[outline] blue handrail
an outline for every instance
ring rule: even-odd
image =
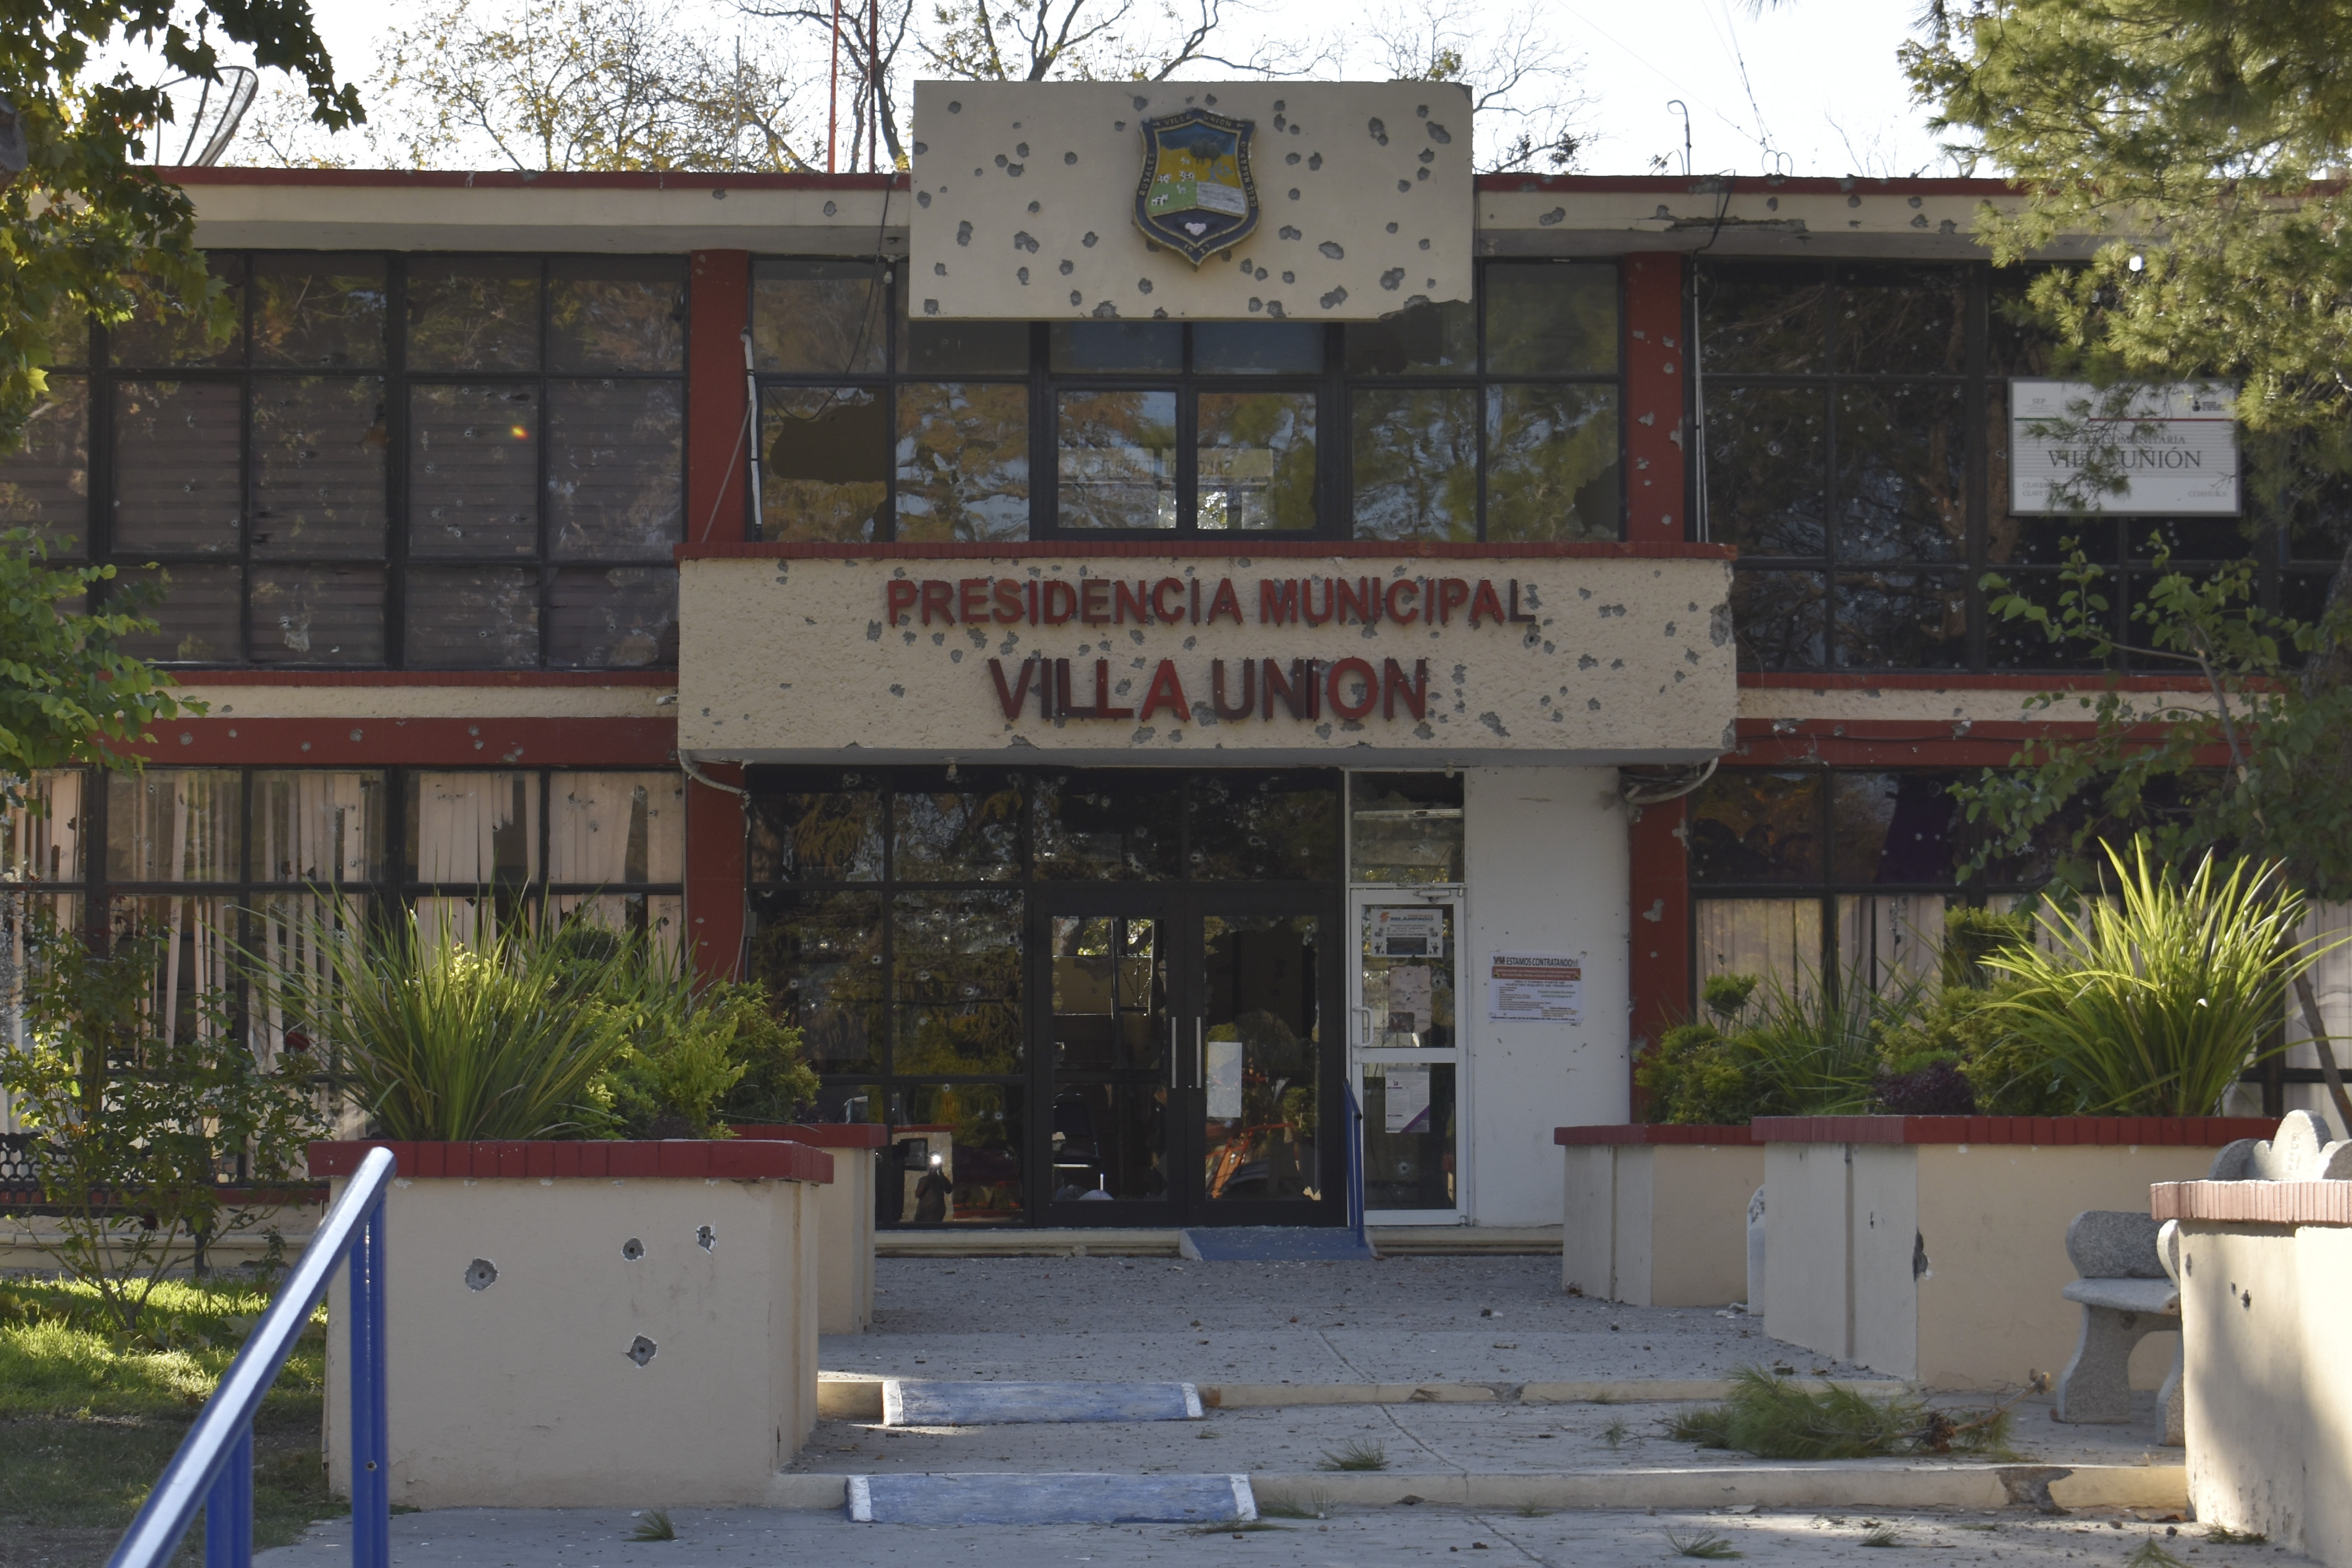
[[[253,1419],[340,1264],[349,1256],[353,1568],[390,1568],[383,1298],[383,1197],[396,1171],[393,1153],[379,1147],[367,1155],[233,1361],[110,1558],[108,1568],[165,1568],[201,1508],[205,1514],[205,1568],[248,1568],[253,1555]]]

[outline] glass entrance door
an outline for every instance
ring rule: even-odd
[[[1037,896],[1035,950],[1046,969],[1036,988],[1038,1097],[1050,1110],[1040,1161],[1048,1224],[1325,1224],[1338,1209],[1339,1152],[1319,1136],[1335,1087],[1322,1032],[1339,979],[1329,956],[1330,913],[1314,894],[1178,888],[1064,888]]]
[[[1458,897],[1433,890],[1429,896],[1369,892],[1355,894],[1351,910],[1359,951],[1352,988],[1350,1055],[1362,1112],[1366,1212],[1372,1223],[1448,1223],[1461,1212],[1458,1149],[1460,1052],[1456,990],[1460,904]]]

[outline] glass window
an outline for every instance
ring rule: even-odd
[[[242,880],[242,774],[235,768],[170,768],[151,767],[135,775],[108,774],[107,874],[111,881],[140,883],[179,882],[231,883]]]
[[[241,549],[243,516],[241,499],[242,392],[234,381],[118,382],[114,390],[113,538],[118,546],[163,555],[235,554]]]
[[[383,612],[386,571],[380,566],[333,565],[272,567],[257,565],[247,578],[248,620],[245,643],[255,664],[380,666],[385,659]]]
[[[1486,367],[1490,374],[1546,376],[1614,373],[1619,364],[1618,268],[1611,263],[1490,263],[1486,270]]]
[[[557,257],[550,261],[548,275],[548,369],[560,372],[681,371],[686,368],[687,277],[683,257]]]
[[[404,631],[408,665],[419,668],[526,668],[538,663],[540,612],[537,573],[522,568],[415,567],[406,575],[406,612]]]
[[[1025,1057],[1023,1043],[1023,896],[1013,892],[941,892],[899,894],[892,901],[894,1071],[915,1073],[1008,1073],[1019,1070]]]
[[[536,371],[541,365],[541,263],[536,257],[417,258],[408,263],[406,360],[409,371],[481,371],[506,370]]]
[[[1178,496],[1175,474],[1177,396],[1173,392],[1063,392],[1057,398],[1058,524],[1063,528],[1174,529],[1178,524]]]
[[[106,333],[110,359],[115,366],[143,368],[191,366],[236,366],[245,360],[244,297],[246,268],[244,256],[235,253],[213,252],[206,255],[208,269],[224,289],[229,314],[228,331],[218,340],[211,335],[209,319],[152,304]]]
[[[1088,882],[1173,879],[1181,874],[1183,795],[1181,777],[1155,773],[1097,772],[1039,778],[1034,793],[1035,840],[1033,863],[1040,880]]]
[[[1710,474],[1708,502],[1709,538],[1738,546],[1745,556],[1812,558],[1827,550],[1827,408],[1824,392],[1816,388],[1727,384],[1707,390],[1706,455]]]
[[[1183,326],[1173,322],[1085,321],[1052,323],[1049,331],[1049,363],[1055,371],[1096,373],[1175,373],[1183,368]]]
[[[407,808],[407,874],[413,882],[436,886],[476,887],[537,880],[541,864],[541,776],[528,771],[420,771],[409,775]]]
[[[1472,388],[1359,391],[1352,394],[1354,534],[1357,538],[1469,541],[1476,539],[1479,444],[1477,394]]]
[[[298,253],[257,256],[252,266],[252,360],[257,366],[350,370],[379,368],[384,363],[389,297],[387,264],[381,255]]]
[[[388,444],[384,382],[380,378],[304,377],[272,378],[257,382],[252,400],[254,505],[251,546],[254,556],[383,559],[386,552],[386,463]],[[382,610],[379,599],[373,618],[381,624]]]
[[[1023,793],[1016,780],[1009,777],[989,781],[975,778],[922,789],[901,790],[894,794],[893,872],[897,880],[908,882],[999,882],[1021,875]]]
[[[1416,773],[1357,773],[1349,776],[1350,878],[1356,883],[1420,884],[1461,883],[1464,879],[1465,813],[1463,780],[1459,775]]]
[[[683,880],[685,850],[685,781],[682,773],[661,771],[562,771],[551,775],[549,789],[549,876],[551,883],[610,886],[678,883]]]
[[[1816,264],[1743,264],[1701,267],[1697,277],[1701,346],[1707,374],[1820,372],[1827,369],[1827,331],[1832,292],[1825,269]]]
[[[957,1084],[900,1084],[888,1096],[894,1147],[901,1152],[898,1169],[902,1205],[896,1212],[903,1223],[997,1224],[1017,1222],[1024,1214],[1026,1144],[1023,1091],[1006,1085]]]
[[[1839,557],[1847,561],[1899,559],[1932,562],[1966,560],[1969,508],[1965,389],[1957,384],[1842,385],[1837,392]]]
[[[1839,573],[1836,579],[1831,658],[1839,668],[1960,669],[1969,664],[1968,580],[1965,573],[1883,569],[1872,571]],[[1814,624],[1808,609],[1799,606],[1799,624],[1810,630]],[[1778,656],[1794,658],[1797,650],[1785,646]]]
[[[243,662],[242,572],[235,566],[176,565],[157,572],[118,569],[121,579],[135,580],[160,577],[166,588],[163,601],[145,612],[157,624],[158,631],[127,635],[118,644],[124,652],[160,664],[217,664]]]
[[[1310,392],[1268,392],[1237,393],[1202,392],[1198,397],[1196,460],[1199,495],[1197,527],[1206,529],[1311,531],[1317,521],[1316,395]]]
[[[1616,388],[1604,386],[1520,386],[1487,388],[1487,541],[1615,540],[1621,534],[1622,486]]]
[[[872,1071],[881,1067],[885,1040],[882,902],[878,894],[759,890],[751,897],[754,924],[750,957],[751,972],[764,980],[783,1019],[803,1031],[810,1066],[820,1074]]]
[[[30,409],[19,449],[0,458],[0,528],[29,527],[42,533],[54,555],[78,558],[85,549],[89,517],[89,381],[84,377],[49,373],[46,391]]]
[[[1030,531],[1029,397],[1027,385],[982,382],[909,383],[898,387],[898,431],[895,466],[897,539],[965,542],[1026,539]]]
[[[534,555],[538,548],[538,482],[539,389],[527,382],[435,384],[412,387],[410,404],[410,552],[425,557],[512,557]]]
[[[865,882],[880,880],[884,865],[883,835],[884,794],[852,779],[843,788],[818,792],[758,793],[751,800],[750,834],[751,875],[753,882]]]
[[[254,881],[332,886],[377,882],[382,876],[385,823],[383,775],[373,772],[282,769],[257,771],[252,775],[249,814]]]
[[[1836,367],[1843,372],[1878,374],[1904,372],[1961,375],[1969,371],[1967,335],[1969,272],[1954,267],[1849,266],[1840,268],[1836,298]]]
[[[942,321],[916,319],[900,322],[898,370],[919,375],[952,376],[975,375],[1026,375],[1030,361],[1030,324],[1017,321]]]
[[[1201,322],[1192,328],[1194,368],[1201,374],[1313,374],[1323,371],[1326,329],[1316,323],[1250,322]]]
[[[1688,841],[1693,881],[1704,883],[1767,883],[1817,880],[1823,873],[1822,804],[1823,783],[1819,771],[1783,772],[1742,768],[1721,770],[1690,798]]]
[[[673,381],[553,381],[548,385],[548,501],[549,554],[554,559],[665,560],[683,534],[683,387]]]
[[[1340,801],[1328,774],[1203,773],[1196,781],[1192,802],[1190,873],[1194,879],[1260,881],[1335,880],[1340,873]]]
[[[890,275],[887,264],[840,260],[760,260],[753,266],[751,313],[755,363],[761,371],[800,374],[851,375],[879,373],[886,366]]]
[[[887,503],[890,435],[888,410],[882,391],[855,388],[768,388],[762,392],[761,538],[773,541],[865,541],[880,538]]]
[[[1349,323],[1345,327],[1346,367],[1350,376],[1444,375],[1473,373],[1476,368],[1476,307],[1470,301],[1418,304],[1373,322]]]

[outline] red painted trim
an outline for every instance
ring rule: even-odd
[[[2272,1137],[2278,1124],[2277,1119],[2256,1117],[2191,1117],[2064,1116],[2061,1117],[1865,1115],[1759,1117],[1751,1124],[1757,1142],[1908,1145],[1949,1144],[2053,1146],[2114,1145],[2219,1147],[2242,1139]]]
[[[745,250],[692,252],[689,268],[688,436],[687,536],[695,541],[740,539],[746,530],[745,485],[754,433],[745,429],[748,403],[741,334],[749,325],[751,256]]]
[[[2009,767],[2023,744],[2035,740],[2086,737],[2095,732],[2092,725],[1887,721],[1781,721],[1744,719],[1738,722],[1738,747],[1725,758],[1725,767]],[[2221,766],[2228,761],[2226,747],[2216,746],[2200,752],[2200,765]],[[2160,732],[2152,726],[2142,733],[2154,741]]]
[[[1685,409],[1684,262],[1680,256],[1650,254],[1625,256],[1622,267],[1625,315],[1627,541],[1647,546],[1682,542],[1686,535],[1685,454],[1683,428]]]
[[[1633,1145],[1748,1145],[1758,1142],[1748,1125],[1621,1124],[1564,1126],[1554,1129],[1553,1143],[1562,1146]]]
[[[1629,812],[1629,975],[1631,1038],[1628,1055],[1628,1073],[1641,1051],[1690,1015],[1692,983],[1688,918],[1690,877],[1684,837],[1687,798]],[[1637,1087],[1632,1091],[1633,1113],[1639,1114],[1646,1096]]]
[[[2341,1180],[2255,1181],[2200,1181],[2151,1184],[2150,1214],[2154,1219],[2250,1224],[2352,1227],[2352,1183]]]
[[[167,671],[179,685],[269,687],[367,687],[580,689],[606,687],[671,688],[678,683],[676,670],[639,670],[585,672],[494,671],[283,671],[244,667],[215,670],[173,666]]]
[[[154,742],[130,749],[155,764],[171,766],[508,767],[665,768],[676,765],[675,718],[292,719],[228,717],[187,720],[157,727]]]
[[[1777,194],[1893,194],[1999,196],[2024,194],[2023,188],[2001,180],[1947,178],[1877,179],[1859,177],[1813,177],[1737,176],[1734,193]],[[1476,176],[1479,191],[1584,193],[1679,193],[1717,200],[1721,189],[1712,177],[1491,173]]]
[[[313,1143],[308,1146],[310,1174],[316,1179],[353,1175],[367,1152],[380,1146],[393,1150],[399,1176],[411,1178],[593,1178],[781,1179],[828,1185],[834,1178],[834,1157],[818,1147],[785,1141],[719,1139],[709,1140],[627,1141],[533,1140],[454,1142],[345,1141]]]
[[[697,971],[707,978],[730,980],[740,977],[746,923],[747,844],[744,800],[688,778],[687,789],[686,924],[693,943]],[[723,782],[740,785],[743,770],[740,765],[704,764],[704,772]]]
[[[1737,680],[1741,688],[1811,690],[1820,694],[1833,690],[1966,690],[2095,692],[2112,685],[2123,691],[2208,691],[2208,683],[2193,678],[2133,675],[2112,677],[2097,673],[2032,674],[1790,674],[1741,672]]]
[[[768,1124],[767,1125],[735,1125],[731,1129],[738,1139],[784,1139],[815,1147],[872,1149],[888,1146],[890,1129],[878,1123]]]
[[[535,188],[601,190],[766,190],[856,191],[908,188],[906,174],[711,173],[674,171],[588,172],[450,171],[229,167],[168,168],[158,172],[167,183],[199,187],[271,186],[508,190]]]
[[[1681,542],[1642,543],[1580,542],[1537,544],[1486,544],[1320,540],[1202,540],[1196,537],[1159,541],[1010,541],[1001,544],[708,543],[678,545],[674,551],[679,560],[737,559],[859,560],[1085,559],[1734,559],[1737,550],[1726,545]]]

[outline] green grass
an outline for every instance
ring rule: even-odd
[[[1318,1493],[1297,1501],[1281,1500],[1260,1500],[1257,1511],[1263,1519],[1303,1520],[1326,1518],[1330,1505],[1328,1498]]]
[[[157,1289],[154,1315],[136,1341],[100,1326],[92,1292],[69,1286],[12,1281],[0,1329],[0,1537],[38,1543],[52,1563],[100,1564],[184,1437],[189,1423],[267,1301],[247,1282],[166,1283]],[[323,1328],[313,1325],[299,1343],[257,1419],[256,1542],[260,1546],[289,1544],[310,1521],[342,1511],[326,1490],[319,1440],[323,1384]],[[201,1561],[201,1524],[188,1537],[180,1560]]]
[[[1356,1441],[1335,1452],[1328,1450],[1318,1462],[1317,1469],[1328,1471],[1372,1471],[1386,1470],[1389,1462],[1382,1444]]]
[[[1897,1548],[1906,1544],[1898,1531],[1891,1528],[1883,1527],[1872,1531],[1858,1542],[1861,1546],[1872,1548]]]
[[[673,1542],[678,1539],[673,1522],[666,1511],[657,1509],[646,1512],[627,1539],[635,1542]]]
[[[2219,1524],[2209,1527],[2202,1539],[2209,1543],[2229,1545],[2256,1545],[2267,1543],[2267,1534],[2260,1531],[2239,1531]]]
[[[1751,1364],[1736,1372],[1732,1396],[1721,1405],[1702,1407],[1675,1417],[1669,1429],[1673,1437],[1704,1448],[1736,1449],[1770,1459],[1833,1459],[1883,1458],[1930,1450],[2006,1457],[2010,1417],[2006,1408],[1969,1423],[1958,1423],[1909,1397],[1879,1398],[1836,1384],[1811,1392]]]
[[[2152,1536],[2146,1540],[2126,1557],[2126,1562],[2129,1568],[2188,1568],[2183,1560],[2168,1551]]]

